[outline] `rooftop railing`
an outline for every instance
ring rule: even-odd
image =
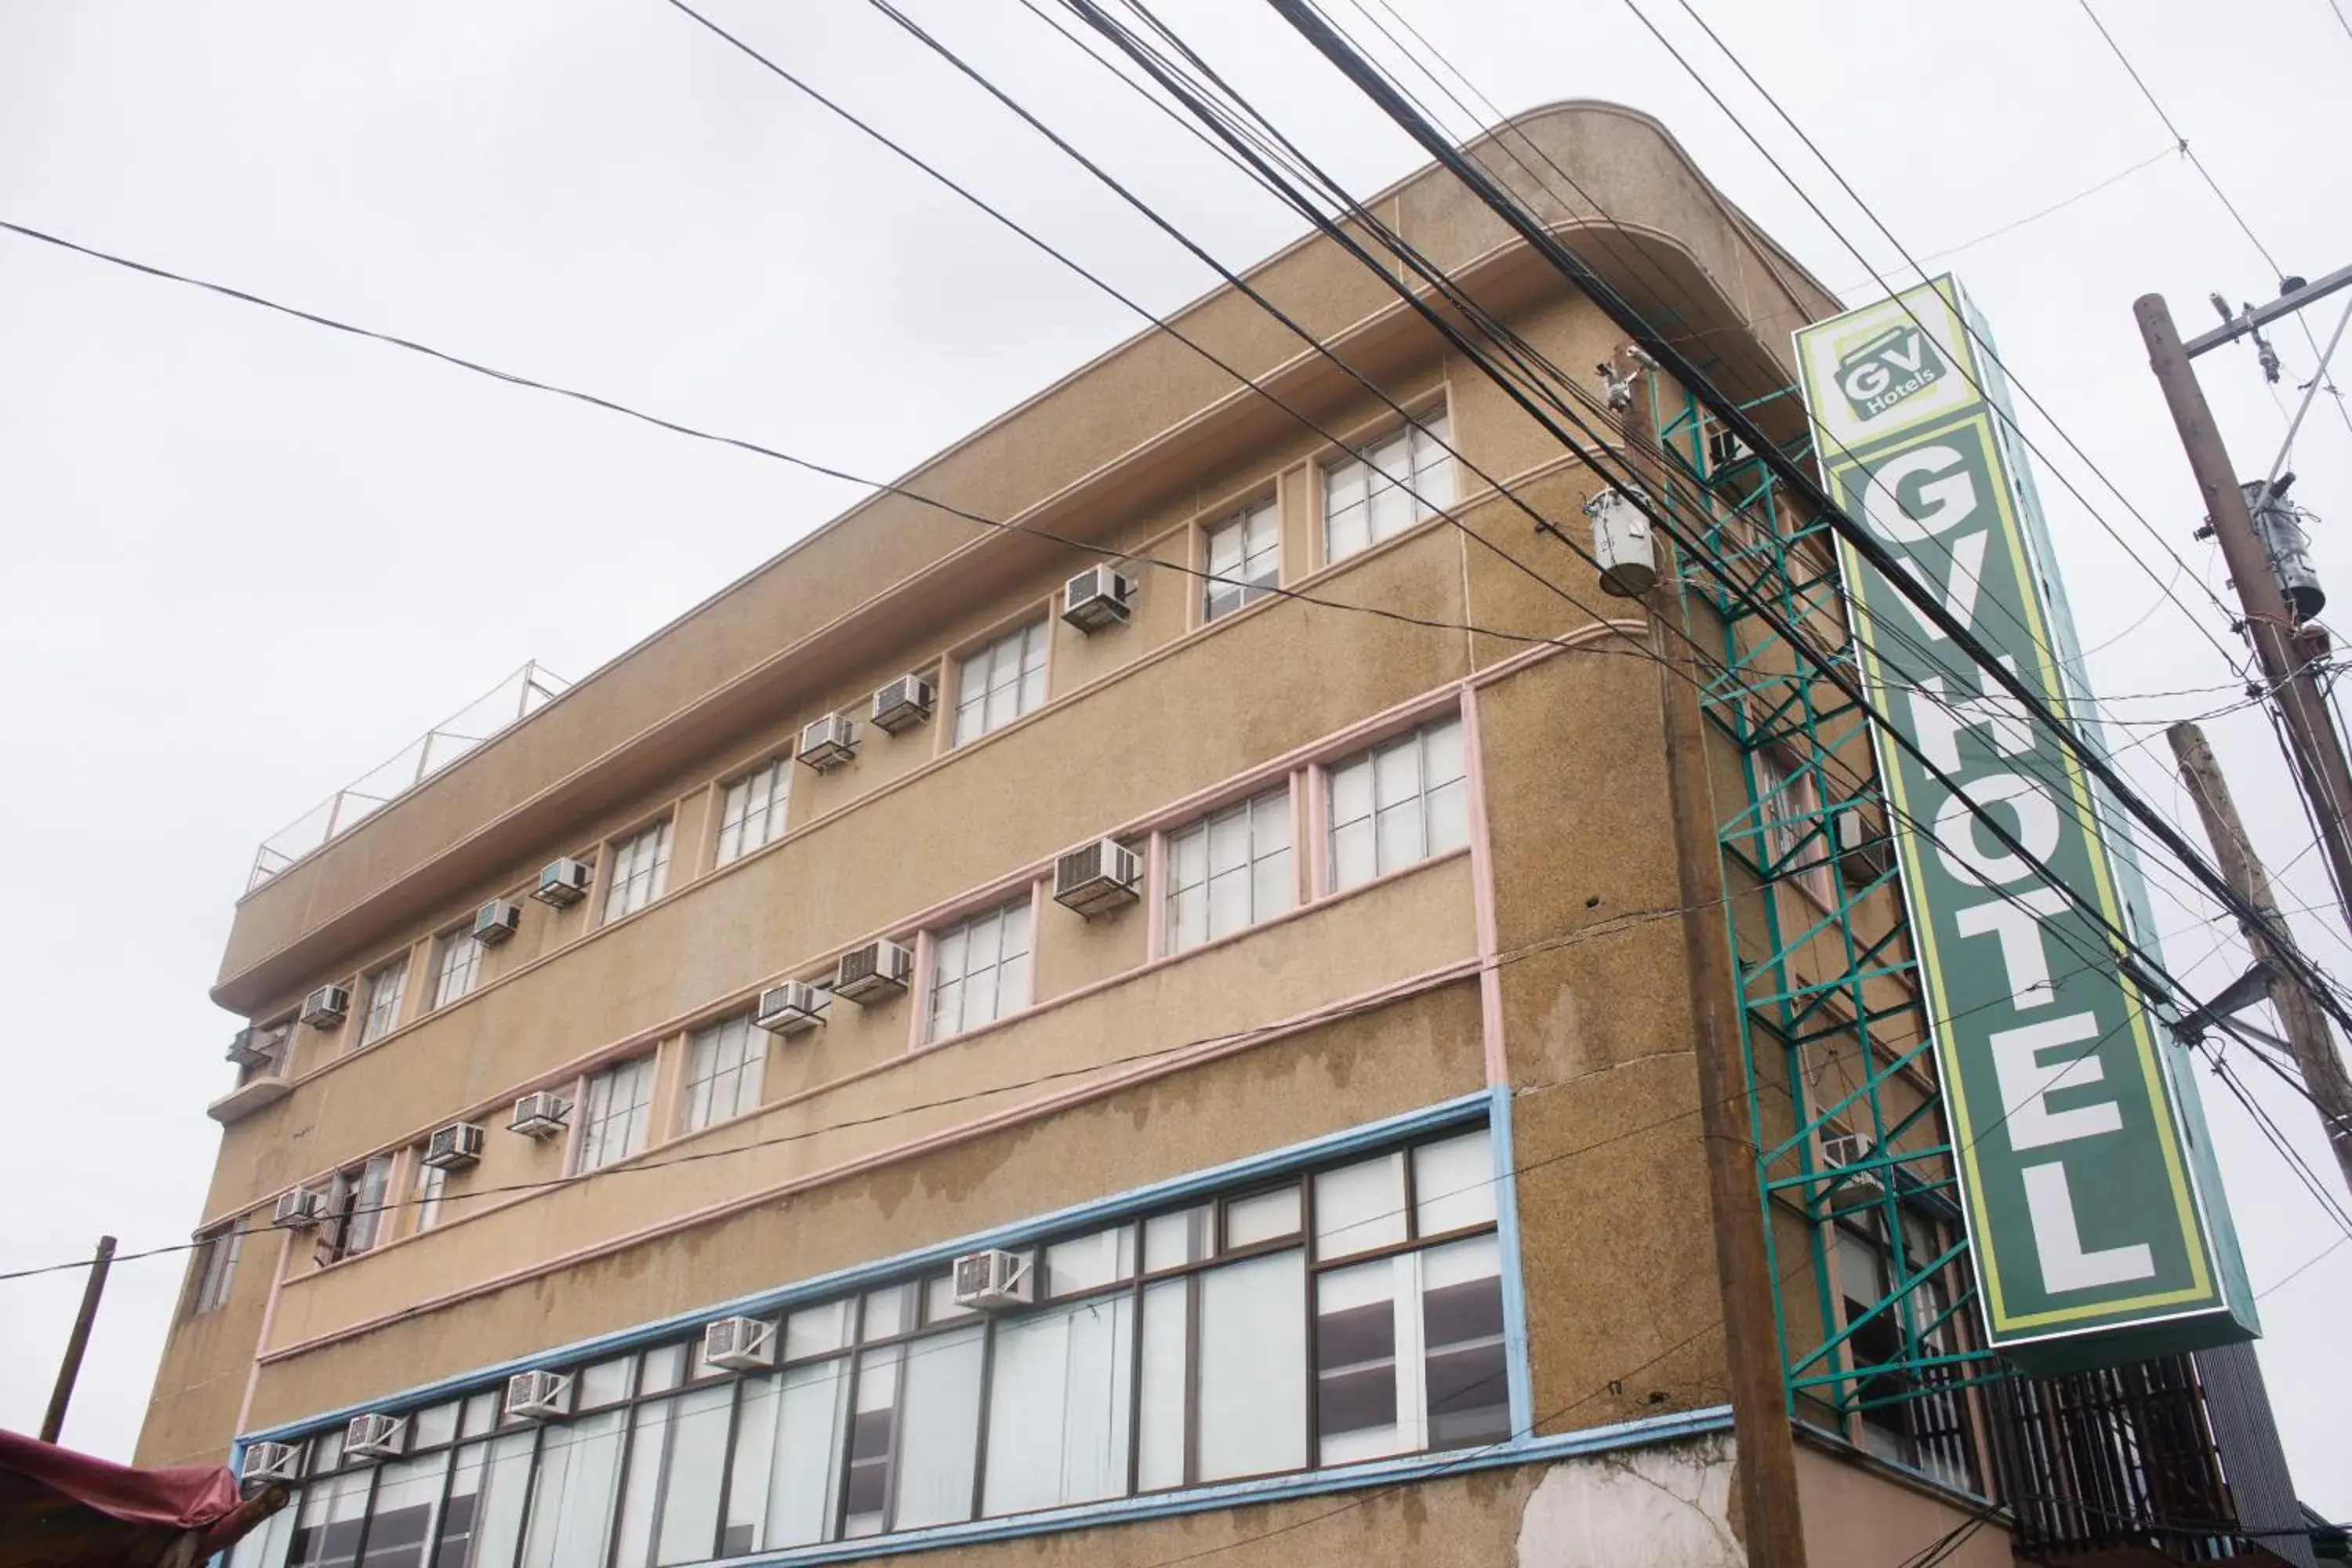
[[[259,846],[248,882],[248,893],[326,844],[560,695],[571,683],[529,661],[486,693],[265,841]]]

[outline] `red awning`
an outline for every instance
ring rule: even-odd
[[[282,1489],[243,1500],[235,1474],[225,1467],[192,1466],[142,1469],[120,1465],[0,1429],[0,1568],[145,1568],[168,1563],[195,1563],[236,1541],[286,1501]]]

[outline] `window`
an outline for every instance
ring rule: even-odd
[[[398,1025],[404,987],[407,961],[404,956],[370,973],[365,980],[367,1000],[357,1041],[359,1047],[373,1044]]]
[[[436,1010],[463,998],[472,990],[478,975],[484,950],[482,944],[472,938],[468,925],[443,932],[436,941],[432,960],[432,990],[429,1006]]]
[[[723,866],[781,835],[785,826],[789,773],[788,759],[778,758],[726,785],[722,795],[716,864]]]
[[[577,1170],[587,1173],[635,1155],[646,1147],[649,1128],[655,1058],[649,1055],[630,1059],[593,1075],[587,1081],[581,1126]]]
[[[185,1315],[194,1317],[215,1311],[226,1303],[233,1284],[234,1273],[241,1250],[243,1230],[234,1223],[200,1241],[193,1267]]]
[[[1324,477],[1325,558],[1336,563],[1407,529],[1452,503],[1455,490],[1452,457],[1447,448],[1448,419],[1441,410],[1326,467]]]
[[[1798,767],[1789,754],[1767,748],[1754,752],[1757,788],[1763,824],[1768,876],[1789,877],[1816,900],[1827,906],[1834,901],[1834,886],[1813,772]]]
[[[412,1199],[415,1215],[414,1231],[419,1233],[428,1230],[436,1224],[449,1173],[446,1168],[423,1164],[420,1157],[414,1165],[416,1173]],[[424,1152],[421,1145],[415,1152],[419,1157]]]
[[[932,949],[931,994],[929,1038],[938,1040],[988,1023],[1028,1003],[1032,909],[1026,897],[937,933]]]
[[[1330,891],[1338,891],[1467,843],[1468,833],[1461,724],[1458,718],[1434,722],[1328,769]]]
[[[317,1245],[317,1258],[321,1265],[369,1251],[389,1234],[384,1216],[388,1213],[393,1156],[376,1155],[354,1169],[337,1173],[330,1191],[327,1220]]]
[[[1286,786],[1266,792],[1216,813],[1169,837],[1166,944],[1171,953],[1238,931],[1294,907],[1296,900],[1290,794]]]
[[[753,1027],[749,1015],[741,1015],[692,1034],[689,1040],[683,1111],[683,1125],[688,1131],[738,1116],[758,1107],[767,1051],[767,1034]]]
[[[1280,536],[1278,504],[1270,499],[1248,508],[1207,532],[1205,557],[1210,579],[1203,584],[1202,620],[1209,623],[1263,596],[1279,584]]]
[[[666,887],[672,848],[672,822],[667,818],[612,846],[604,921],[608,922],[635,911],[660,897]]]
[[[1386,1456],[1472,1447],[1510,1436],[1492,1150],[1484,1127],[1420,1141],[1050,1237],[1033,1246],[1036,1304],[995,1315],[959,1308],[944,1270],[908,1274],[793,1307],[774,1322],[775,1366],[740,1375],[707,1366],[686,1337],[574,1366],[574,1416],[502,1435],[496,1387],[411,1413],[409,1453],[382,1467],[342,1458],[338,1428],[314,1439],[302,1492],[280,1534],[233,1567],[298,1568],[670,1568]]]
[[[1042,619],[1005,635],[961,661],[952,744],[961,745],[987,734],[1042,705],[1046,697],[1046,658],[1048,623]]]
[[[1854,1324],[1845,1350],[1858,1375],[1846,1397],[1863,1405],[1858,1419],[1863,1447],[1958,1489],[1975,1489],[1976,1451],[1967,1393],[1948,1384],[1965,1384],[1963,1370],[1948,1363],[1915,1372],[1890,1369],[1872,1374],[1870,1369],[1906,1360],[1949,1357],[1960,1351],[1950,1309],[1953,1298],[1945,1272],[1930,1275],[1916,1288],[1874,1316],[1869,1316],[1896,1284],[1884,1205],[1852,1210],[1834,1221],[1837,1274],[1846,1323]],[[1900,1205],[1908,1275],[1919,1275],[1945,1246],[1935,1220],[1914,1203]]]

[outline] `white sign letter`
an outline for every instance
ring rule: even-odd
[[[2078,1053],[2056,1067],[2046,1067],[2037,1059],[2040,1052],[2097,1037],[2100,1029],[2093,1014],[2083,1013],[1990,1034],[1987,1043],[2000,1087],[2006,1130],[2012,1148],[2022,1151],[2120,1131],[2122,1123],[2118,1109],[2111,1100],[2063,1110],[2052,1110],[2044,1098],[2054,1089],[2084,1086],[2103,1080],[2105,1068],[2094,1051]]]
[[[2028,890],[2014,897],[1957,911],[1956,927],[1961,936],[1996,936],[2014,1006],[2021,1010],[2046,1005],[2055,999],[2038,921],[2062,914],[2068,905],[2059,889],[2048,887]]]
[[[1981,696],[1947,697],[1941,676],[1923,674],[1917,678],[1908,701],[1920,749],[1936,766],[1950,773],[1961,769],[1956,738],[1965,731],[1981,727],[1991,748],[2002,756],[2018,756],[2032,750],[2033,733],[2021,703],[2002,690]]]
[[[2025,1167],[2021,1170],[2029,1214],[2046,1291],[2056,1293],[2116,1284],[2149,1278],[2156,1274],[2151,1250],[2146,1244],[2137,1243],[2094,1252],[2084,1251],[2075,1221],[2068,1181],[2063,1163],[2054,1163]]]
[[[1967,472],[1963,455],[1952,447],[1938,444],[1925,447],[1895,456],[1871,476],[1865,497],[1865,512],[1875,531],[1890,541],[1905,544],[1918,543],[1965,523],[1974,515],[1979,501],[1973,478]],[[1914,477],[1927,479],[1918,489],[1918,510],[1915,515],[1899,499],[1896,488]]]
[[[1956,791],[1937,812],[1934,828],[1939,856],[1952,876],[1966,880],[1981,879],[1995,885],[2007,885],[2035,874],[2028,860],[2045,861],[2059,844],[2060,825],[2056,807],[2038,783],[2017,774],[1990,774]],[[2023,857],[2001,850],[1987,854],[1977,846],[1971,803],[1979,807],[2011,806],[2018,821],[2012,837],[2026,851]]]

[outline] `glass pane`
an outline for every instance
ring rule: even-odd
[[[649,1568],[655,1517],[676,1401],[665,1400],[639,1406],[634,1413],[635,1427],[631,1440],[622,1500],[618,1539],[614,1553],[614,1568]]]
[[[1439,787],[1430,795],[1428,805],[1428,851],[1432,856],[1462,847],[1468,842],[1466,784],[1461,780]]]
[[[1150,1217],[1143,1223],[1145,1267],[1151,1271],[1204,1259],[1210,1251],[1209,1228],[1211,1206],[1203,1205],[1192,1208]]]
[[[459,1407],[456,1402],[451,1402],[418,1410],[412,1418],[411,1441],[412,1447],[433,1447],[455,1440],[457,1432]]]
[[[1293,1250],[1218,1268],[1200,1276],[1198,1479],[1202,1482],[1300,1467],[1306,1462],[1307,1368],[1304,1322],[1305,1273],[1302,1254]]]
[[[1392,743],[1375,752],[1372,759],[1376,802],[1381,808],[1389,807],[1417,796],[1421,790],[1419,748],[1414,738],[1409,737],[1402,742]]]
[[[501,1407],[500,1395],[495,1391],[467,1397],[464,1405],[463,1435],[469,1437],[488,1434],[499,1425]]]
[[[673,1343],[647,1351],[643,1357],[640,1393],[648,1394],[666,1392],[677,1387],[682,1380],[685,1347],[682,1343]]]
[[[544,1429],[537,1473],[532,1491],[522,1561],[526,1568],[602,1568],[611,1536],[625,1412],[614,1411]]]
[[[913,1291],[912,1284],[903,1284],[871,1292],[866,1296],[861,1334],[863,1340],[869,1342],[910,1331],[915,1327]]]
[[[1317,1418],[1320,1464],[1349,1463],[1417,1448],[1411,1418],[1401,1411],[1396,1300],[1400,1263],[1410,1279],[1412,1260],[1386,1258],[1319,1275],[1317,1283]]]
[[[1318,1260],[1331,1259],[1406,1240],[1407,1227],[1403,1189],[1403,1159],[1402,1153],[1393,1153],[1319,1174],[1314,1177]]]
[[[843,1299],[793,1310],[786,1321],[782,1349],[785,1360],[791,1361],[840,1349],[847,1344],[849,1299]]]
[[[1210,819],[1208,826],[1209,847],[1208,864],[1211,875],[1244,867],[1248,860],[1250,850],[1250,811],[1245,802],[1242,806],[1230,810]]]
[[[1282,847],[1268,854],[1255,863],[1252,874],[1252,910],[1255,921],[1264,921],[1292,908],[1296,901],[1296,883],[1290,849]]]
[[[1207,915],[1208,933],[1213,939],[1243,930],[1251,924],[1252,873],[1245,868],[1214,876],[1209,884]]]
[[[1138,1479],[1140,1490],[1183,1485],[1185,1478],[1185,1406],[1190,1371],[1187,1359],[1191,1280],[1181,1278],[1148,1286],[1144,1290],[1139,1425]]]
[[[757,1546],[766,1550],[833,1539],[834,1507],[840,1485],[843,1434],[850,1384],[846,1357],[787,1370],[782,1375],[773,1437],[774,1463],[765,1510],[766,1529]]]
[[[1420,1146],[1412,1152],[1417,1233],[1426,1237],[1496,1220],[1496,1184],[1489,1133],[1484,1129],[1455,1138]]]
[[[1226,1203],[1224,1247],[1232,1249],[1296,1234],[1299,1227],[1299,1193],[1296,1184]]]
[[[1331,770],[1328,778],[1330,820],[1335,826],[1351,823],[1370,816],[1373,808],[1372,793],[1372,768],[1369,760],[1360,760]]]
[[[1197,885],[1178,889],[1171,898],[1168,921],[1168,942],[1171,952],[1181,952],[1206,941],[1209,933],[1208,896],[1205,887]]]
[[[1426,1395],[1430,1447],[1446,1447],[1494,1442],[1510,1436],[1510,1424],[1497,1240],[1489,1235],[1434,1248],[1422,1255],[1423,1276],[1423,1331],[1426,1348]]]
[[[1383,808],[1377,818],[1377,863],[1382,872],[1393,870],[1413,864],[1424,857],[1423,826],[1421,805],[1416,799]]]
[[[1130,1296],[1120,1295],[1037,1316],[1007,1320],[997,1328],[992,1363],[984,1512],[995,1515],[1099,1500],[1126,1492],[1134,1302]]]
[[[892,1529],[906,1529],[964,1520],[971,1517],[982,1393],[982,1352],[986,1324],[978,1324],[916,1342],[904,1363],[904,1421],[899,1434]]]
[[[347,1568],[356,1561],[372,1475],[368,1470],[360,1470],[304,1488],[298,1518],[289,1538],[288,1562],[291,1568]]]
[[[1050,1246],[1045,1249],[1046,1293],[1056,1297],[1103,1286],[1132,1277],[1134,1258],[1134,1232],[1130,1226],[1121,1226]]]
[[[1204,826],[1172,836],[1169,842],[1170,876],[1174,885],[1181,887],[1195,887],[1204,882],[1207,872],[1207,831]]]
[[[445,1452],[383,1467],[372,1507],[362,1568],[420,1568],[434,1531],[450,1456]]]
[[[462,1521],[455,1494],[466,1474],[464,1460],[452,1482],[452,1494],[435,1568],[507,1568],[515,1562],[533,1468],[534,1432],[516,1432],[485,1446],[489,1458],[478,1473],[479,1488]],[[479,1457],[483,1446],[467,1451]]]
[[[1380,871],[1372,824],[1369,819],[1358,821],[1334,830],[1330,870],[1333,891],[1343,890],[1372,879]]]
[[[719,1520],[719,1494],[735,1389],[730,1384],[699,1389],[678,1399],[661,1498],[660,1521],[654,1559],[656,1568],[706,1561],[711,1558]]]
[[[627,1400],[631,1393],[631,1375],[635,1361],[635,1355],[592,1364],[582,1369],[577,1377],[576,1405],[579,1409],[586,1410]]]

